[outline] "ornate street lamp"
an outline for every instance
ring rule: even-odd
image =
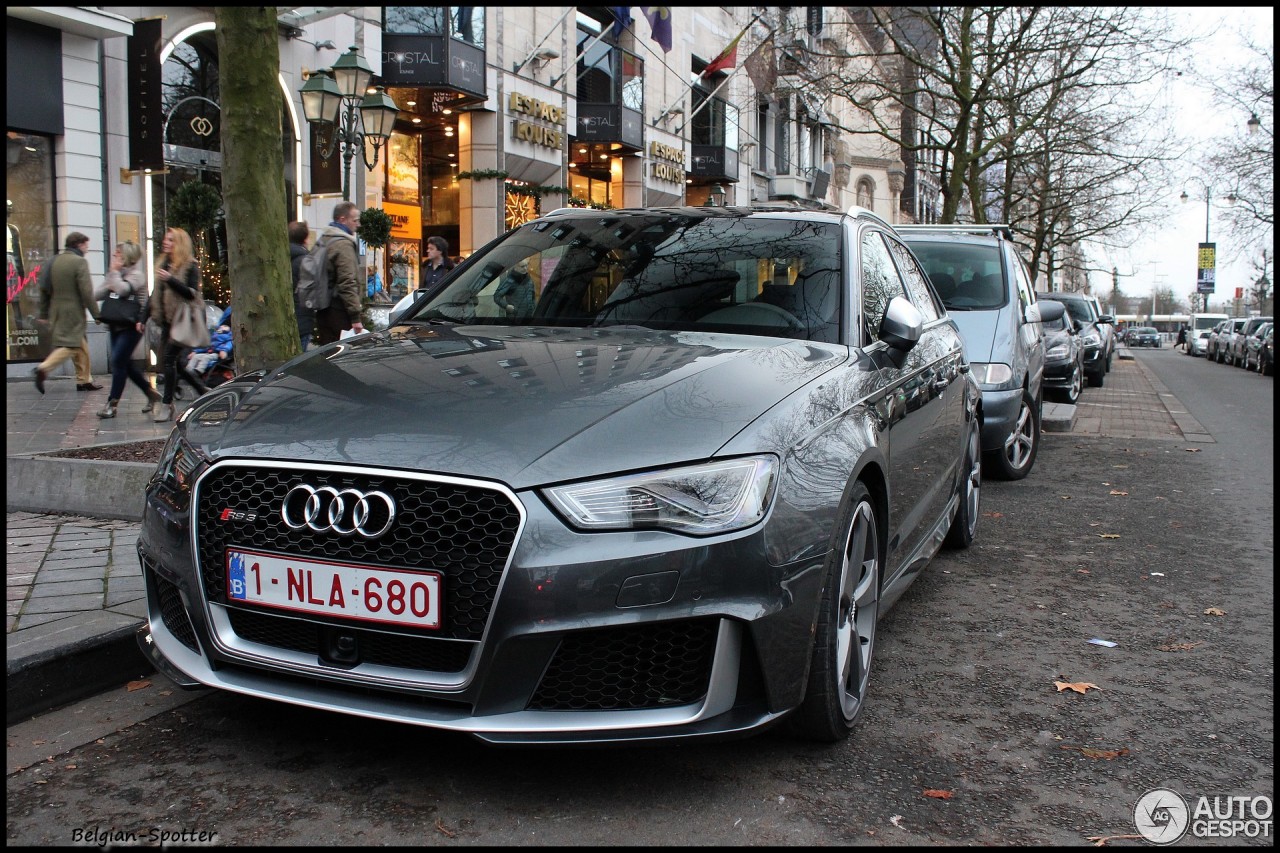
[[[332,136],[327,144],[322,142],[320,157],[326,161],[340,148],[343,159],[343,200],[350,200],[350,165],[356,151],[360,150],[362,159],[370,172],[376,167],[381,147],[390,137],[399,109],[381,85],[372,93],[366,93],[373,71],[354,45],[330,69],[314,72],[300,89],[306,120],[311,124],[334,125]]]

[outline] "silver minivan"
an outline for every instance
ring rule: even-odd
[[[983,393],[984,417],[982,439],[984,475],[1011,481],[1026,477],[1033,467],[1040,441],[1045,351],[1041,321],[1062,318],[1065,308],[1057,302],[1038,303],[1028,274],[1007,225],[908,225],[895,227],[921,261],[952,319],[960,329],[967,355]]]

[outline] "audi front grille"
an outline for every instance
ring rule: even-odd
[[[498,488],[471,481],[408,476],[366,468],[354,469],[296,463],[274,465],[232,461],[215,465],[198,481],[193,512],[195,544],[204,593],[210,603],[243,608],[243,603],[227,601],[226,556],[227,548],[250,548],[287,557],[440,573],[445,615],[438,630],[397,629],[398,634],[416,635],[429,643],[431,639],[477,641],[482,638],[504,570],[520,526],[521,516],[513,497]],[[299,507],[309,491],[321,491],[330,496],[347,489],[349,495],[385,494],[393,503],[394,520],[380,536],[336,532],[321,513],[314,527],[299,523],[304,517]],[[274,634],[264,627],[263,620],[297,621],[259,609],[253,632],[255,642]],[[280,509],[291,492],[295,515],[286,524]],[[375,627],[355,620],[318,619],[327,623],[348,624],[370,630]],[[367,533],[377,533],[385,518],[381,514],[366,526]],[[279,647],[296,648],[297,639],[279,641]],[[280,624],[279,637],[290,636],[290,625]]]

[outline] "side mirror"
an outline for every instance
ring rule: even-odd
[[[917,308],[904,297],[898,296],[891,300],[880,325],[879,338],[895,350],[905,353],[910,351],[920,340],[924,322],[923,316]]]
[[[1051,322],[1061,319],[1065,312],[1065,307],[1062,303],[1051,300],[1044,300],[1028,306],[1025,312],[1025,321],[1029,323]]]
[[[1096,321],[1097,323],[1113,325],[1117,322],[1116,321],[1113,315],[1100,315]]]
[[[1074,330],[1078,333],[1083,329],[1084,325],[1081,321],[1077,319],[1073,319],[1072,322]]]

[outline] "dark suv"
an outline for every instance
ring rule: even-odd
[[[920,259],[963,336],[967,355],[983,392],[984,422],[982,440],[985,473],[998,479],[1021,479],[1032,471],[1041,438],[1045,344],[1040,321],[1063,317],[1063,307],[1053,301],[1038,306],[1029,277],[1007,225],[923,225],[898,227],[898,231]]]
[[[1090,387],[1100,387],[1104,385],[1107,368],[1106,364],[1105,335],[1099,325],[1105,321],[1110,322],[1113,318],[1109,315],[1098,316],[1091,299],[1082,293],[1054,292],[1036,292],[1038,298],[1058,301],[1065,306],[1068,315],[1076,325],[1081,340],[1084,345],[1084,359],[1085,371]]]
[[[1226,360],[1233,365],[1241,367],[1247,367],[1246,359],[1249,339],[1254,336],[1261,327],[1267,323],[1272,322],[1273,316],[1255,316],[1248,318],[1241,331],[1232,338],[1229,344],[1226,356]]]
[[[979,518],[981,397],[958,332],[913,255],[887,223],[859,207],[844,213],[772,208],[561,209],[523,224],[476,251],[385,329],[314,348],[272,371],[230,382],[201,397],[176,424],[146,495],[138,545],[146,585],[150,659],[173,678],[282,702],[471,734],[489,742],[590,744],[737,735],[763,729],[789,715],[805,736],[831,742],[846,736],[865,705],[879,619],[943,545],[968,546]],[[516,278],[530,291],[513,305],[497,294]]]

